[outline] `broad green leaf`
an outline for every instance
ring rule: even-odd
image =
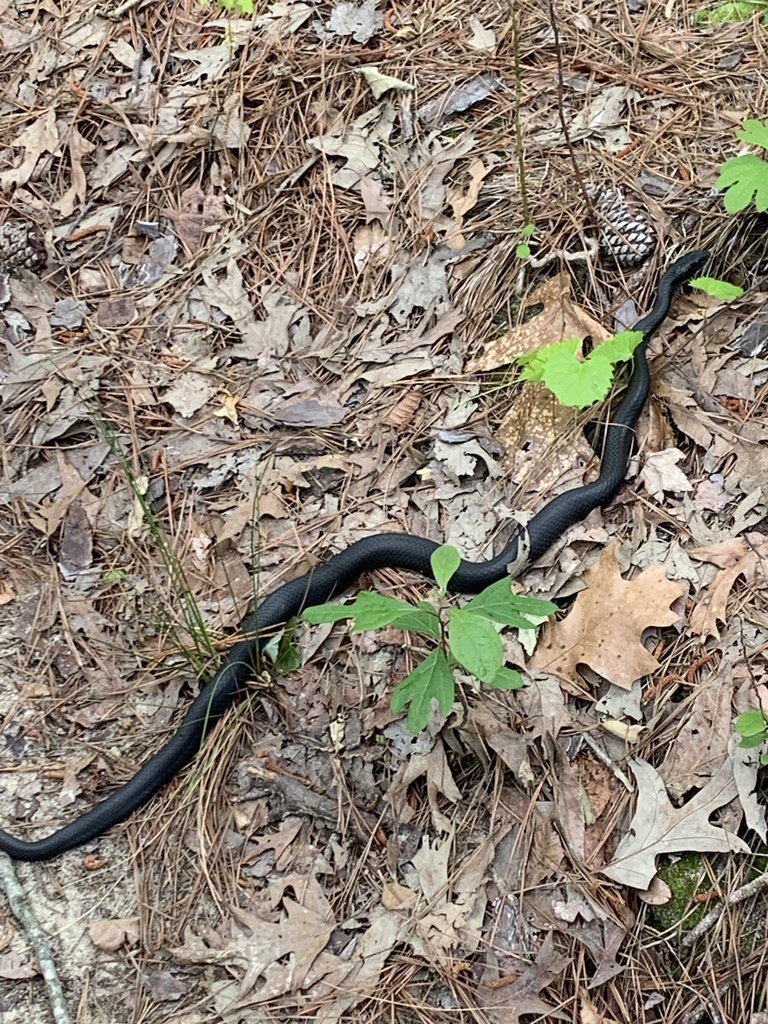
[[[461,563],[461,557],[456,548],[451,545],[442,545],[433,552],[430,558],[430,562],[436,582],[441,593],[445,593],[448,583]]]
[[[522,239],[526,240],[531,238],[535,231],[535,225],[532,223],[528,223],[521,229],[520,236]]]
[[[743,289],[737,286],[715,278],[707,277],[700,277],[689,281],[690,285],[718,299],[725,301],[729,301],[738,298],[743,294]]]
[[[502,666],[498,671],[495,677],[490,681],[489,685],[496,689],[509,690],[519,689],[524,685],[524,681],[521,675],[518,671]]]
[[[440,640],[442,635],[440,627],[440,620],[434,608],[429,611],[414,608],[409,612],[397,617],[391,622],[392,626],[400,630],[418,633],[436,640]]]
[[[523,597],[514,593],[510,579],[503,579],[493,584],[474,597],[464,606],[465,610],[485,617],[497,623],[522,629],[531,629],[534,625],[525,615],[547,616],[556,611],[556,605],[550,602],[532,598]]]
[[[524,243],[520,243],[516,246],[515,253],[518,259],[524,260],[529,258],[531,254],[531,250],[529,246]]]
[[[748,749],[760,746],[766,741],[766,736],[765,732],[760,734],[751,734],[740,737],[739,746],[742,748]]]
[[[502,641],[492,624],[486,619],[464,609],[451,609],[449,613],[448,641],[452,655],[466,670],[483,682],[491,682],[496,676],[504,661]]]
[[[428,723],[432,698],[436,699],[441,713],[445,716],[449,715],[454,699],[455,689],[453,676],[445,655],[439,648],[429,654],[393,691],[390,704],[393,713],[398,714],[410,700],[410,705],[407,721],[408,730],[415,735],[422,731]]]
[[[757,710],[751,710],[743,713],[738,716],[735,722],[735,729],[742,739],[741,746],[756,746],[763,742],[766,738],[766,732],[768,729],[768,725],[762,713]],[[752,739],[756,739],[755,743],[746,743]]]
[[[723,163],[720,174],[715,183],[716,188],[725,189],[724,204],[728,213],[736,213],[746,208],[753,201],[758,212],[765,212],[768,208],[768,162],[755,155],[747,154],[729,159]]]
[[[343,605],[330,603],[306,608],[301,615],[305,621],[314,624],[333,622],[346,618],[353,618],[354,622],[353,631],[359,631],[377,629],[391,624],[399,617],[413,611],[413,606],[406,602],[369,591],[361,591],[351,603]]]
[[[542,375],[543,382],[555,395],[563,405],[585,408],[604,397],[608,392],[613,376],[613,369],[610,363],[603,360],[588,360],[581,363],[566,351],[562,350],[552,352],[547,360]]]
[[[759,146],[768,150],[768,120],[762,122],[756,119],[745,120],[742,129],[737,132],[738,137],[747,144]],[[768,10],[768,4],[765,4],[766,9]]]
[[[607,339],[601,344],[593,349],[588,358],[587,363],[591,360],[603,360],[614,363],[630,360],[635,350],[642,340],[642,331],[628,330],[619,332],[612,337]]]
[[[543,380],[543,374],[547,363],[554,352],[561,350],[566,352],[575,359],[575,353],[580,344],[578,339],[568,339],[563,341],[549,344],[529,353],[524,354],[517,357],[517,363],[523,369],[520,376],[522,380],[539,381]]]

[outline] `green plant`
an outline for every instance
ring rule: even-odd
[[[505,666],[502,640],[493,623],[529,630],[554,612],[556,606],[550,602],[514,594],[509,578],[499,581],[471,599],[461,609],[448,605],[445,599],[448,584],[459,565],[460,557],[455,548],[445,544],[431,555],[432,570],[438,586],[436,603],[423,600],[414,605],[370,591],[361,591],[349,605],[325,604],[304,609],[303,618],[312,625],[352,618],[351,633],[389,626],[419,633],[438,644],[393,691],[390,705],[397,714],[410,702],[407,726],[416,735],[427,726],[433,698],[437,701],[441,714],[448,715],[455,698],[454,671],[459,665],[483,683],[499,689],[515,689],[522,686],[521,674]]]
[[[630,330],[617,333],[592,350],[584,360],[577,358],[576,353],[580,343],[576,338],[550,344],[517,357],[517,363],[522,369],[520,376],[522,380],[543,382],[562,405],[584,409],[606,397],[612,384],[617,363],[629,360],[642,338],[642,332]],[[690,280],[689,284],[723,301],[728,301],[737,298],[743,293],[743,289],[715,278],[701,277]],[[768,163],[762,162],[768,169]]]
[[[768,739],[768,722],[765,715],[760,710],[750,710],[739,715],[735,723],[735,728],[740,737],[740,747],[745,748],[753,748],[765,744]],[[768,765],[768,753],[762,753],[760,759],[762,765]]]
[[[516,256],[520,259],[526,259],[530,257],[531,251],[530,247],[528,243],[535,231],[535,225],[529,222],[525,224],[520,233],[520,241],[516,248]]]
[[[584,360],[577,359],[575,353],[579,346],[579,339],[572,339],[547,345],[530,353],[518,357],[517,362],[522,368],[521,379],[531,381],[542,381],[563,405],[584,408],[605,397],[610,389],[616,363],[629,359],[642,338],[641,331],[623,331],[594,348]]]
[[[768,160],[754,154],[742,154],[724,161],[714,187],[725,190],[724,205],[729,214],[743,210],[753,202],[758,212],[765,212],[768,208]],[[753,119],[745,121],[742,129],[737,132],[738,137],[747,144],[756,146],[768,152],[768,120],[763,122]]]

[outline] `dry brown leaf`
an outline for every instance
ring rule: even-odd
[[[134,945],[139,941],[140,933],[140,919],[136,917],[94,921],[88,925],[88,933],[91,940],[98,949],[108,952],[114,952],[124,945]]]
[[[578,672],[578,665],[586,664],[605,679],[627,689],[638,679],[655,671],[660,664],[641,642],[642,632],[649,627],[671,625],[678,616],[669,607],[685,592],[686,584],[668,580],[662,567],[651,567],[629,582],[621,577],[616,557],[616,545],[610,545],[584,576],[585,589],[579,593],[569,614],[561,621],[550,620],[544,625],[540,642],[530,663],[531,667],[556,675],[582,694],[585,682]]]
[[[505,334],[486,345],[483,355],[468,364],[467,369],[470,373],[490,370],[513,363],[517,356],[528,353],[548,344],[576,337],[580,342],[590,335],[594,344],[599,344],[610,336],[609,332],[584,309],[570,298],[570,276],[564,271],[546,281],[531,294],[525,303],[525,308],[534,305],[543,305],[542,311],[524,323],[513,328]],[[582,354],[577,349],[577,357]]]
[[[733,538],[704,547],[691,550],[689,554],[693,557],[719,566],[722,571],[718,574],[705,595],[699,600],[690,617],[690,631],[703,637],[712,636],[719,637],[718,622],[726,622],[728,597],[738,577],[743,576],[749,583],[759,571],[765,578],[768,555],[768,538],[758,534],[749,534],[743,537]]]

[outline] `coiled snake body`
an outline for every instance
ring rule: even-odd
[[[207,735],[244,689],[246,682],[253,676],[264,640],[306,607],[323,603],[345,590],[363,574],[384,567],[404,569],[432,578],[430,558],[438,543],[408,534],[382,533],[355,542],[323,564],[273,590],[240,625],[244,638],[231,647],[213,678],[193,701],[173,737],[125,784],[81,816],[44,839],[24,842],[0,830],[0,849],[15,859],[32,862],[49,859],[98,837],[139,808],[193,759]],[[625,394],[607,426],[599,475],[595,481],[553,497],[494,559],[478,563],[462,560],[450,583],[450,590],[461,593],[475,593],[507,576],[515,577],[536,560],[570,527],[585,518],[595,507],[608,505],[620,488],[626,472],[636,422],[647,396],[650,382],[644,344],[665,317],[675,290],[702,269],[710,254],[696,250],[677,259],[661,277],[653,309],[634,326],[644,337],[634,354],[632,371]]]

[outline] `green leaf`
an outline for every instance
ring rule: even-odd
[[[531,254],[531,250],[529,246],[524,243],[520,243],[516,246],[515,253],[518,259],[524,260],[529,258]]]
[[[525,240],[530,239],[533,235],[536,229],[534,223],[527,223],[521,230],[520,235],[521,239]]]
[[[615,335],[594,348],[590,354],[587,361],[593,360],[597,361],[602,360],[607,361],[613,364],[631,359],[635,350],[642,340],[642,331],[628,330],[619,332]]]
[[[486,619],[463,609],[451,609],[449,613],[449,622],[448,637],[450,650],[455,659],[469,672],[483,682],[491,682],[496,676],[504,661],[502,641],[492,624]]]
[[[747,144],[761,147],[768,150],[768,120],[762,122],[756,119],[745,120],[742,129],[737,132],[738,137]]]
[[[118,567],[106,570],[103,574],[103,580],[106,585],[111,585],[123,582],[127,576],[127,573],[125,569]]]
[[[739,715],[734,724],[735,728],[741,739],[741,746],[756,746],[765,741],[768,728],[765,718],[759,710],[750,710]],[[752,740],[756,742],[746,742]]]
[[[559,349],[563,349],[575,358],[575,353],[580,344],[578,339],[568,339],[564,341],[549,344],[529,353],[523,354],[517,357],[517,363],[522,367],[521,380],[542,381],[545,367],[553,352]]]
[[[489,685],[494,688],[505,690],[513,690],[521,688],[524,684],[524,680],[518,671],[502,666],[498,671],[495,677],[490,681]]]
[[[410,700],[410,706],[407,721],[408,730],[415,735],[422,731],[428,723],[432,699],[436,699],[443,717],[449,714],[454,701],[455,687],[453,676],[445,655],[439,648],[429,654],[393,691],[390,703],[393,713],[398,714]]]
[[[690,285],[718,299],[725,301],[729,301],[740,297],[743,293],[743,289],[737,286],[715,278],[707,277],[700,277],[689,281]]]
[[[564,405],[584,408],[603,398],[608,393],[613,377],[613,369],[610,363],[603,360],[589,359],[581,363],[564,349],[552,352],[545,365],[542,377],[544,383]]]
[[[440,620],[434,608],[427,611],[415,608],[391,621],[395,628],[405,631],[415,632],[435,640],[440,640],[442,635],[440,627]]]
[[[739,747],[747,749],[757,747],[762,745],[766,740],[766,733],[760,733],[762,734],[746,735],[740,738]]]
[[[306,608],[302,614],[304,620],[313,624],[332,622],[351,617],[354,621],[352,631],[374,630],[391,624],[398,618],[413,611],[413,606],[406,602],[369,591],[361,591],[352,603],[342,605],[330,603]]]
[[[474,597],[464,606],[464,610],[480,615],[500,624],[522,629],[534,629],[534,625],[525,615],[547,616],[555,612],[557,606],[550,602],[518,595],[513,591],[511,579],[503,579],[493,584]]]
[[[765,212],[768,208],[768,162],[755,155],[747,154],[726,160],[722,165],[720,174],[715,183],[716,188],[725,189],[724,204],[727,211],[733,213],[743,210],[753,201],[758,212]]]
[[[455,547],[446,544],[436,549],[430,557],[430,562],[436,582],[441,593],[445,593],[448,583],[461,563],[461,556]]]

